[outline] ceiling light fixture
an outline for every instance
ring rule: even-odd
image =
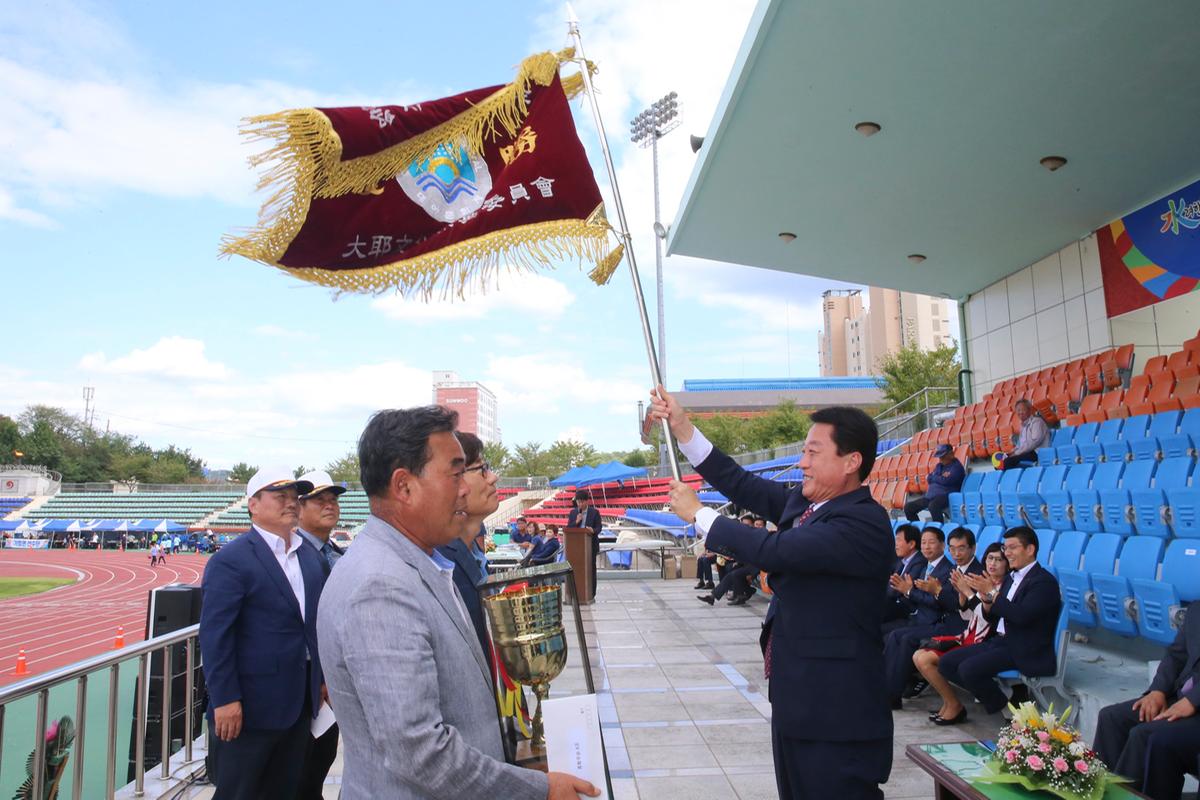
[[[1067,164],[1067,159],[1060,156],[1048,156],[1041,159],[1039,163],[1049,171],[1054,172],[1061,168]]]
[[[911,263],[916,264],[920,264],[926,260],[926,256],[922,254],[911,254],[906,257]]]
[[[881,127],[878,123],[866,121],[855,124],[854,129],[864,137],[870,137],[880,132],[881,131]]]
[[[798,237],[794,233],[785,231],[778,234],[778,237],[786,243],[790,243]]]

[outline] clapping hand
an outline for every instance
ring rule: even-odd
[[[893,574],[889,579],[889,585],[898,592],[902,594],[907,594],[913,588],[913,580],[911,576],[905,575]]]
[[[935,596],[939,595],[942,587],[939,579],[931,577],[914,581],[916,588]]]
[[[984,575],[966,575],[964,578],[967,585],[979,595],[984,595],[990,592],[994,587],[993,581],[988,577]]]

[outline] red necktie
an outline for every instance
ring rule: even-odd
[[[773,625],[772,629],[768,636],[767,644],[764,654],[764,678],[769,679],[771,675],[773,634]],[[796,520],[793,527],[799,527],[804,524],[816,509],[815,505],[810,505]]]

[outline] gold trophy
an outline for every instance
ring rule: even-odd
[[[562,672],[567,660],[567,645],[562,616],[562,597],[560,584],[528,586],[517,591],[499,593],[482,598],[491,622],[495,649],[510,677],[515,681],[532,687],[537,699],[537,707],[534,715],[531,744],[535,750],[545,748],[541,702],[548,696],[550,682]]]

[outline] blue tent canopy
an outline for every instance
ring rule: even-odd
[[[57,532],[82,531],[82,524],[80,520],[60,519],[55,519],[47,522],[41,529],[46,532]]]
[[[549,482],[549,485],[553,487],[563,487],[576,485],[577,481],[582,479],[594,472],[595,468],[585,465],[580,465],[569,470]]]
[[[89,531],[104,532],[123,531],[131,529],[129,521],[118,519],[101,519],[93,522],[88,528]]]
[[[592,474],[577,481],[576,485],[581,487],[624,480],[647,476],[647,469],[639,467],[631,467],[615,460],[595,468]]]
[[[14,520],[10,521],[4,520],[0,520],[0,531],[13,531],[25,521],[23,520]]]
[[[626,510],[625,519],[643,526],[662,529],[676,536],[682,536],[690,538],[695,537],[695,530],[694,525],[688,523],[673,513],[652,511],[639,509]]]
[[[167,532],[172,533],[186,531],[186,526],[164,519],[142,519],[129,524],[128,530],[139,532]]]

